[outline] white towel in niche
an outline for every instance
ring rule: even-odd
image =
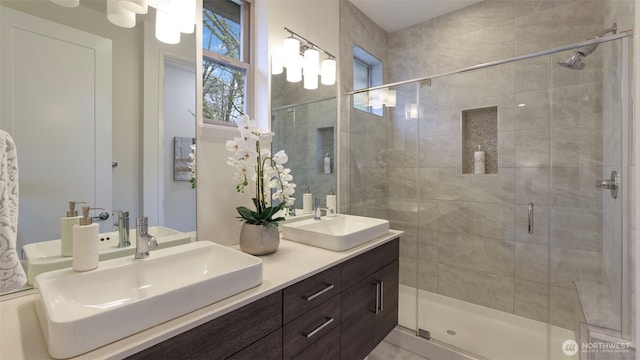
[[[18,217],[18,172],[17,153],[15,144],[11,136],[6,132],[0,129],[0,293],[11,291],[24,286],[26,282],[26,275],[20,261],[16,250]]]

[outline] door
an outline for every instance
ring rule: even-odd
[[[82,201],[92,207],[100,207],[111,211],[111,80],[111,40],[107,39],[4,7],[0,7],[1,50],[0,69],[1,97],[0,127],[14,136],[18,152],[20,199],[18,239],[19,246],[38,241],[58,239],[60,232],[60,217],[65,216],[68,201]],[[111,221],[101,223],[100,231],[111,230]]]

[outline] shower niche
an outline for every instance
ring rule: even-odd
[[[335,169],[335,128],[331,126],[327,127],[317,128],[316,135],[316,149],[315,153],[317,174],[329,175],[333,174]]]
[[[488,107],[463,110],[461,114],[462,130],[462,173],[475,175],[492,174],[498,174],[498,110],[497,106]]]

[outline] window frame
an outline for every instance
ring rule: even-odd
[[[254,80],[253,51],[254,45],[253,20],[253,0],[227,0],[241,5],[241,17],[240,21],[241,35],[241,59],[237,59],[211,51],[202,47],[202,63],[206,58],[210,61],[216,62],[222,65],[245,71],[244,96],[244,110],[247,115],[253,112],[254,101],[253,96]],[[228,127],[235,127],[236,123],[206,118],[203,115],[203,123]],[[208,0],[203,0],[203,11],[207,6]]]
[[[368,86],[366,88],[382,85],[384,76],[383,69],[383,63],[377,57],[358,45],[354,45],[353,50],[353,77],[354,82],[353,86],[355,91],[355,79],[355,64],[358,63],[367,67],[368,73]],[[360,111],[367,112],[373,115],[380,116],[380,117],[384,116],[384,108],[374,108],[370,105],[356,105],[355,96],[352,104],[352,108]],[[369,92],[362,92],[355,95],[361,95],[365,102],[365,103],[369,103]]]

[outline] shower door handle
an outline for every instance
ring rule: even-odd
[[[528,205],[528,234],[533,234],[534,232],[533,228],[534,226],[534,212],[533,214],[534,207],[534,203],[532,202],[531,201]]]

